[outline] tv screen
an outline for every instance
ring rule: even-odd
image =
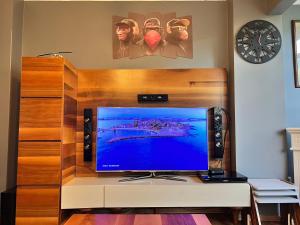
[[[96,156],[96,171],[100,172],[103,171],[197,171],[208,170],[208,149],[207,108],[127,108],[105,107],[99,107],[97,110],[97,133]]]

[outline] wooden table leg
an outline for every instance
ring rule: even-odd
[[[294,225],[300,225],[300,208],[299,204],[293,204],[292,209],[292,214],[294,221]]]
[[[239,216],[241,209],[242,208],[234,208],[230,209],[232,210],[232,217],[233,223],[234,225],[238,225],[239,223]]]
[[[261,222],[259,213],[258,206],[255,200],[254,201],[254,196],[252,190],[251,191],[251,210],[250,208],[251,224],[254,225],[262,225]]]
[[[250,215],[250,208],[243,208],[241,213],[242,217],[241,220],[242,218],[241,224],[244,225],[248,225],[249,224],[248,217],[249,213]]]
[[[289,225],[288,216],[290,210],[289,209],[289,204],[280,204],[280,208],[281,224],[284,225]]]

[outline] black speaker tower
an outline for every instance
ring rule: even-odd
[[[84,110],[84,138],[83,143],[84,143],[83,147],[84,157],[84,161],[92,161],[92,140],[93,124],[92,126],[93,116],[92,109],[87,108],[85,109]]]
[[[223,132],[222,117],[222,109],[219,107],[214,107],[213,110],[213,118],[214,136],[214,158],[217,159],[222,159],[223,157],[224,152],[223,139],[223,135],[222,130]]]

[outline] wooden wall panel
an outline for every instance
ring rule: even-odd
[[[64,62],[62,58],[40,58],[24,57],[22,63],[21,89],[21,97],[62,97],[63,93],[63,70]]]
[[[61,140],[62,112],[62,98],[21,98],[20,103],[20,112],[19,135],[19,140]]]
[[[21,96],[24,97],[62,97],[63,91],[63,72],[61,71],[26,71],[26,70],[22,72],[21,84],[22,82],[21,91]]]
[[[75,176],[76,160],[76,146],[77,112],[77,72],[67,67],[64,73],[64,104],[63,127],[63,137],[62,160],[62,183],[64,184]]]
[[[66,177],[74,176],[75,172],[76,125],[77,109],[77,73],[75,68],[63,58],[36,58],[24,57],[22,67],[21,93],[20,108],[18,169],[17,192],[17,207],[16,224],[25,225],[58,225],[60,221],[60,188],[62,181]]]
[[[18,185],[59,185],[61,180],[60,181],[61,169],[61,158],[60,154],[61,150],[61,142],[20,142],[19,145],[18,162],[18,166],[17,181]]]
[[[59,218],[57,217],[16,217],[16,225],[58,225],[59,223]]]
[[[28,186],[24,187],[17,187],[16,212],[16,217],[54,217],[58,216],[59,212],[59,204],[60,186]]]
[[[94,132],[96,127],[96,110],[99,106],[122,107],[205,107],[209,108],[217,106],[228,108],[228,100],[227,73],[225,69],[181,69],[175,70],[170,69],[166,70],[80,70],[78,74],[78,91],[77,136],[76,159],[76,176],[95,176],[100,175],[95,172],[95,144],[96,134],[93,135],[93,162],[83,162],[83,112],[84,108],[92,108],[93,112]],[[161,93],[169,94],[169,102],[162,104],[138,104],[137,99],[137,95],[142,93],[146,94]],[[226,169],[230,169],[229,138],[227,138],[226,151],[224,163]],[[212,124],[209,124],[210,133],[209,138],[209,142],[210,156],[213,153]],[[218,162],[211,160],[210,164],[216,166]],[[209,121],[211,121],[212,112],[209,112]]]

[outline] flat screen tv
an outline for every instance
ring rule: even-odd
[[[100,172],[119,171],[145,171],[149,172],[162,171],[199,171],[208,170],[208,140],[207,117],[207,108],[135,108],[113,107],[99,107],[97,110],[97,132],[96,155],[96,171]]]

